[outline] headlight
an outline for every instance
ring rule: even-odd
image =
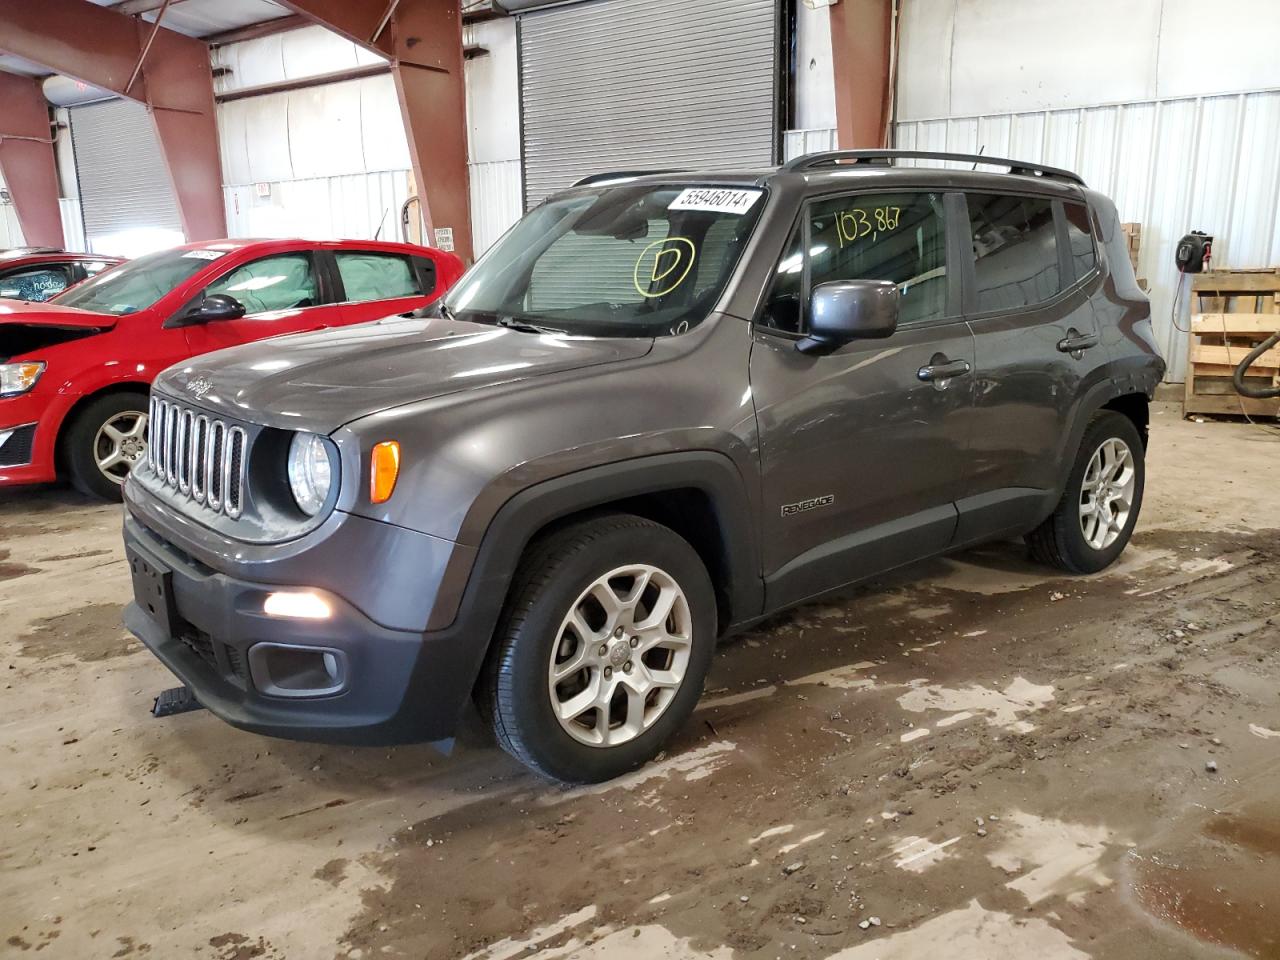
[[[42,362],[23,362],[19,363],[0,364],[0,397],[14,396],[26,393],[32,389],[46,368],[46,364]]]
[[[315,516],[327,500],[331,488],[332,468],[328,447],[318,435],[307,433],[296,433],[291,443],[288,461],[288,474],[293,496],[299,508],[308,516]]]

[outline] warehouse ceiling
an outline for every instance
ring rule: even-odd
[[[171,0],[163,18],[163,24],[167,28],[189,36],[202,38],[288,16],[291,12],[271,0]],[[98,5],[109,7],[119,12],[140,16],[152,22],[163,4],[160,0],[90,0]]]
[[[192,37],[208,38],[230,31],[290,16],[292,12],[271,0],[171,0],[162,22],[166,28]],[[106,7],[153,22],[162,5],[161,0],[92,0],[96,5]],[[0,71],[16,74],[41,77],[50,75],[50,70],[23,58],[0,53]]]

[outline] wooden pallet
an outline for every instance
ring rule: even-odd
[[[1244,398],[1237,394],[1232,383],[1233,369],[1253,348],[1280,328],[1280,270],[1243,270],[1239,271],[1212,271],[1196,275],[1193,281],[1193,300],[1185,390],[1184,415],[1212,414],[1280,417],[1280,398],[1263,400]],[[1251,366],[1248,382],[1259,386],[1280,385],[1280,346],[1267,352]]]

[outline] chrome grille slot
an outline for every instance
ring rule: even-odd
[[[247,436],[241,427],[232,427],[226,445],[228,452],[225,458],[224,470],[225,496],[225,510],[228,516],[236,519],[241,515],[243,507],[243,489],[247,460],[246,454]]]
[[[179,491],[185,495],[190,496],[192,491],[192,458],[195,416],[191,410],[186,410],[181,413],[179,421],[179,440],[177,460],[177,470]]]
[[[159,398],[152,398],[150,408],[153,427],[148,460],[156,476],[162,484],[198,505],[236,520],[242,515],[248,458],[248,435],[244,428]]]

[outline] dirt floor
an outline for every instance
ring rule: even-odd
[[[1154,418],[1146,503],[1135,540],[1115,568],[1098,577],[1062,579],[1030,564],[1014,542],[915,567],[834,601],[806,607],[724,645],[699,711],[660,761],[617,783],[567,791],[533,779],[473,731],[450,759],[425,747],[355,750],[267,740],[233,730],[203,711],[158,721],[147,710],[172,677],[120,627],[130,585],[119,542],[119,507],[91,506],[61,489],[0,496],[0,956],[271,958],[742,958],[1131,960],[1226,957],[1280,958],[1280,439],[1244,424],[1182,422],[1166,409]]]

